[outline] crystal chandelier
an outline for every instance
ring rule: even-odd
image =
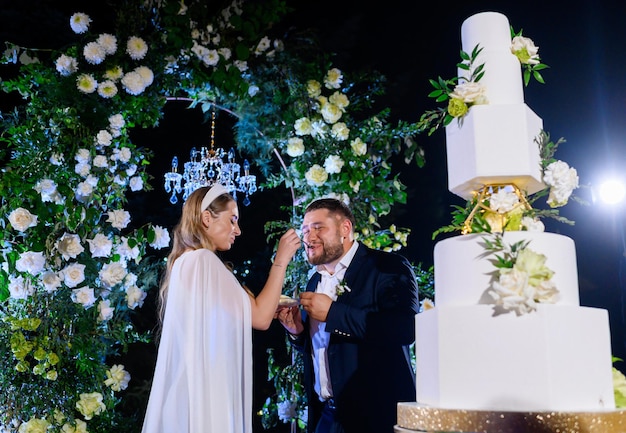
[[[190,152],[190,161],[184,164],[184,170],[182,174],[178,173],[178,158],[174,155],[171,171],[165,174],[164,188],[167,193],[171,193],[170,202],[175,205],[178,201],[177,195],[183,192],[182,199],[186,200],[192,192],[201,187],[213,185],[220,182],[236,200],[238,192],[244,193],[245,197],[242,203],[246,206],[250,204],[249,196],[257,191],[256,176],[250,174],[250,165],[248,161],[244,161],[242,175],[240,164],[235,162],[235,151],[232,147],[227,153],[221,148],[215,148],[215,104],[211,112],[211,133],[210,148],[202,147],[199,151],[194,148]],[[227,162],[223,159],[227,155]]]

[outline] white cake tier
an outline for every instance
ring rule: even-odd
[[[511,51],[511,35],[509,22],[506,16],[495,12],[484,12],[472,16],[465,20],[461,27],[461,41],[463,50],[470,55],[478,44],[482,49],[474,64],[474,68],[484,64],[484,75],[479,82],[486,87],[486,95],[490,105],[505,104],[518,104],[524,102],[522,74],[521,64],[517,58]],[[467,76],[467,71],[458,69],[458,77]]]
[[[473,106],[461,122],[453,121],[446,128],[446,139],[448,182],[448,187],[451,192],[465,199],[469,199],[486,184],[512,183],[529,195],[546,187],[542,181],[541,162],[537,140],[543,128],[543,121],[524,103],[512,105],[483,105]]]
[[[608,315],[606,310],[587,307],[540,305],[537,311],[519,317],[511,314],[494,317],[488,305],[460,307],[437,307],[416,315],[416,397],[418,403],[445,409],[516,411],[524,412],[541,411],[596,411],[615,409],[612,379],[612,364]]]
[[[437,242],[434,249],[434,274],[435,302],[438,307],[459,306],[467,306],[490,303],[494,300],[485,293],[490,287],[492,274],[497,269],[490,260],[496,258],[493,253],[485,257],[484,237],[488,234],[473,234],[456,236]],[[555,273],[552,278],[559,293],[558,305],[578,306],[580,304],[575,245],[571,238],[561,235],[545,232],[512,231],[503,233],[503,242],[510,245],[521,240],[529,240],[528,248],[537,253],[543,254],[547,257],[545,265]]]

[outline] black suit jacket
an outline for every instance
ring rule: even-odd
[[[397,254],[370,249],[361,244],[345,274],[344,281],[350,289],[338,297],[329,310],[325,330],[331,334],[328,351],[329,370],[337,408],[336,417],[343,425],[346,433],[393,433],[393,427],[397,422],[397,403],[401,401],[415,401],[416,397],[414,372],[411,366],[409,348],[415,337],[415,316],[418,310],[418,289],[412,266],[405,258]],[[321,412],[321,405],[313,387],[314,378],[308,317],[303,310],[305,331],[293,341],[294,345],[304,352],[305,385],[309,404],[308,431],[313,433]],[[322,275],[315,272],[307,286],[307,291],[315,291]]]

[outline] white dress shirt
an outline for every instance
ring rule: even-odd
[[[325,330],[326,323],[311,318],[310,329],[313,351],[313,363],[315,375],[315,390],[322,401],[326,400],[333,397],[333,392],[330,379],[330,375],[327,356],[327,351],[330,338],[330,333]],[[337,287],[344,277],[345,273],[353,258],[359,246],[358,242],[354,241],[352,246],[342,258],[335,268],[335,272],[331,275],[323,265],[319,265],[316,270],[321,274],[321,280],[316,289],[316,293],[322,293],[328,295],[333,301],[337,301]]]

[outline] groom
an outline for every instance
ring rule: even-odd
[[[306,290],[300,297],[302,312],[297,306],[278,311],[278,317],[296,348],[304,352],[305,384],[309,405],[308,433],[392,433],[397,422],[397,402],[415,401],[415,379],[410,360],[409,347],[414,340],[415,332],[414,318],[418,310],[418,289],[412,267],[406,259],[399,255],[371,249],[354,240],[354,217],[350,209],[339,200],[325,198],[311,202],[305,212],[302,228],[302,235],[309,263],[316,266],[316,272],[309,281]]]

